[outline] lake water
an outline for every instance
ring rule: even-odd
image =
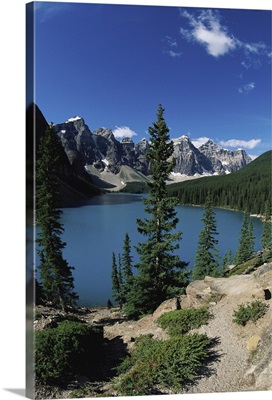
[[[75,288],[79,296],[79,304],[87,306],[106,305],[108,299],[112,299],[111,281],[112,253],[118,254],[123,252],[123,244],[126,232],[130,235],[133,261],[137,262],[139,258],[133,247],[146,238],[138,233],[136,219],[150,216],[144,212],[144,207],[141,196],[125,194],[108,194],[91,199],[83,205],[75,207],[63,209],[62,220],[65,230],[61,238],[67,243],[63,253],[70,266],[76,267],[73,273],[75,281]],[[193,268],[195,254],[198,244],[199,233],[203,226],[202,220],[203,212],[203,207],[178,206],[177,210],[179,221],[177,229],[182,232],[182,239],[180,243],[180,248],[177,252],[182,260],[191,262],[187,268]],[[219,209],[215,209],[218,233],[217,238],[219,242],[217,247],[221,256],[231,249],[234,255],[238,244],[243,217],[243,213]],[[256,239],[256,251],[261,248],[259,241],[262,229],[262,222],[257,218],[253,218],[254,232]]]

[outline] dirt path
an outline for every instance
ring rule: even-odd
[[[194,385],[188,387],[184,392],[187,393],[199,393],[228,392],[245,390],[249,390],[248,386],[243,388],[241,384],[244,374],[248,367],[248,362],[249,352],[247,349],[247,340],[252,334],[252,329],[247,330],[237,326],[232,322],[234,305],[227,299],[221,299],[219,303],[211,306],[210,310],[213,315],[207,326],[203,326],[197,330],[199,333],[206,334],[209,338],[214,339],[215,345],[212,350],[216,355],[215,359],[205,370],[202,378],[197,381]],[[146,334],[151,333],[156,337],[162,339],[166,339],[167,335],[156,323],[152,316],[148,316],[137,322],[130,321],[117,323],[104,327],[105,336],[110,340],[119,337],[126,345],[128,349],[131,345],[131,340],[141,334]]]
[[[238,340],[238,331],[232,322],[233,305],[228,304],[228,300],[221,300],[219,303],[211,307],[211,311],[214,317],[210,320],[208,325],[202,327],[197,331],[200,333],[206,333],[208,337],[219,340],[213,349],[217,354],[218,358],[209,366],[209,370],[213,373],[209,376],[205,376],[188,389],[186,393],[204,393],[242,391],[241,382],[248,365],[247,361],[249,355],[246,346],[246,340]]]

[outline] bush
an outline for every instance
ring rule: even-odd
[[[53,383],[58,381],[63,377],[72,376],[79,373],[88,375],[97,365],[97,361],[102,342],[103,336],[102,330],[97,327],[90,326],[81,322],[69,321],[63,321],[55,328],[35,332],[35,365],[36,379],[42,383]]]
[[[239,305],[238,309],[234,311],[233,316],[233,322],[239,325],[245,326],[248,321],[252,321],[255,322],[259,319],[264,316],[269,306],[265,304],[258,300],[254,300],[250,305],[246,306],[243,304]]]
[[[180,390],[186,382],[191,381],[197,377],[200,369],[209,356],[209,348],[211,345],[211,340],[205,335],[193,334],[177,337],[177,336],[166,341],[154,339],[147,335],[142,336],[138,338],[130,358],[125,359],[119,370],[123,371],[127,368],[127,372],[120,376],[118,387],[118,393],[124,396],[135,395],[147,395],[156,393],[155,386],[158,385],[163,388],[170,388],[173,390]]]
[[[187,309],[171,311],[166,313],[162,315],[158,318],[158,323],[162,328],[167,330],[170,336],[182,335],[190,331],[191,329],[198,328],[202,325],[206,324],[211,317],[211,315],[207,308],[208,307],[203,307],[196,309]]]

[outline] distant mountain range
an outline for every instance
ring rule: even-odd
[[[101,128],[92,132],[86,124],[82,117],[73,117],[62,123],[54,125],[56,133],[60,139],[71,165],[81,166],[92,178],[95,185],[101,188],[118,189],[132,181],[146,181],[150,172],[150,165],[146,157],[146,153],[149,145],[147,139],[142,139],[138,143],[134,143],[130,138],[125,138],[119,141],[114,137],[112,130],[105,128]],[[199,148],[195,147],[188,136],[182,136],[173,140],[174,146],[174,151],[173,155],[176,159],[176,164],[172,172],[172,178],[175,180],[179,178],[208,176],[211,175],[223,175],[231,173],[240,169],[249,163],[251,159],[244,150],[239,149],[235,151],[227,150],[220,146],[209,140]]]
[[[240,169],[249,163],[251,159],[244,150],[240,149],[235,151],[227,150],[216,144],[210,139],[204,144],[197,149],[190,140],[188,136],[184,135],[177,139],[173,139],[174,145],[174,151],[173,155],[176,159],[176,165],[173,172],[191,176],[198,174],[201,175],[223,175],[231,173]]]
[[[68,205],[79,200],[83,200],[107,190],[129,190],[130,185],[140,184],[140,190],[146,187],[146,183],[150,178],[150,164],[146,157],[149,144],[147,138],[135,143],[129,138],[125,138],[118,142],[111,129],[101,128],[92,132],[81,117],[73,117],[62,123],[53,125],[62,145],[61,167],[59,176],[60,192],[62,199],[62,205]],[[239,170],[250,163],[251,159],[244,150],[229,151],[209,140],[199,148],[195,147],[188,136],[182,136],[173,140],[174,146],[173,156],[176,160],[176,164],[169,178],[168,183],[193,179],[206,176],[221,175],[227,175]],[[34,104],[27,109],[27,178],[30,183],[29,196],[30,201],[32,197],[31,180],[33,173],[32,159],[33,149],[33,129],[35,129],[36,143],[38,149],[40,137],[44,134],[48,124],[38,106]],[[37,152],[36,157],[40,157]]]

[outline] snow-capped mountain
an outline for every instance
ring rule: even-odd
[[[69,119],[66,122],[54,125],[55,130],[60,139],[66,153],[71,164],[78,164],[83,165],[86,171],[97,176],[103,172],[103,179],[106,180],[106,172],[116,175],[122,171],[127,167],[145,176],[149,175],[150,165],[146,157],[146,153],[148,148],[148,142],[145,138],[136,144],[129,138],[125,138],[119,141],[115,138],[111,129],[105,128],[101,128],[92,132],[85,123],[83,118],[77,116]],[[173,170],[174,175],[185,175],[189,177],[207,175],[227,174],[235,171],[243,167],[252,160],[243,149],[234,151],[227,150],[210,140],[198,148],[195,147],[188,136],[184,135],[176,139],[173,139],[174,149],[173,157],[176,159],[176,164]]]

